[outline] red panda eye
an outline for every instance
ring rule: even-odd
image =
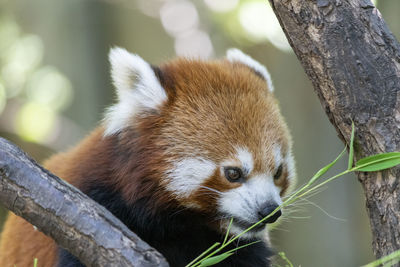
[[[233,182],[242,182],[244,177],[241,169],[236,167],[226,167],[225,170],[225,177],[226,177],[228,181]]]
[[[283,168],[282,164],[281,164],[276,171],[274,175],[274,180],[278,180],[281,176],[282,174]]]

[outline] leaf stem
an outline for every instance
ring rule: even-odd
[[[360,267],[377,267],[381,265],[385,264],[391,261],[397,261],[392,263],[392,264],[396,263],[400,261],[400,250],[397,250],[388,255],[374,261]]]
[[[315,190],[332,181],[344,175],[354,171],[354,167],[353,169],[347,170],[344,171],[322,182],[308,190],[298,196],[295,200],[304,196]],[[292,202],[288,204],[290,204],[294,202],[293,200]]]
[[[202,253],[188,264],[184,267],[189,267],[204,256],[205,255],[220,244],[221,243],[217,242],[214,244]]]
[[[232,217],[228,226],[226,234],[224,240],[222,244],[223,245],[226,243],[230,230],[233,220],[233,217]]]

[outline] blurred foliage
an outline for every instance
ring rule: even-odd
[[[292,131],[300,185],[304,183],[313,173],[339,153],[343,146],[336,136],[334,128],[330,125],[304,72],[288,44],[274,15],[266,0],[42,0],[0,0],[0,135],[15,142],[40,162],[54,151],[60,151],[72,146],[98,124],[101,119],[104,108],[113,101],[113,91],[109,76],[108,51],[114,45],[122,46],[155,64],[162,62],[177,55],[205,58],[223,56],[228,47],[238,47],[268,66],[274,81],[277,95],[283,112]],[[330,185],[328,189],[310,199],[305,199],[293,210],[285,210],[284,222],[273,231],[271,239],[277,251],[284,251],[295,266],[356,266],[372,261],[371,240],[361,187],[353,175]],[[400,36],[400,2],[396,0],[379,0],[378,7],[396,36]],[[345,163],[337,169],[347,168]]]

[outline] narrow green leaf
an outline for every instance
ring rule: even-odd
[[[292,263],[287,257],[284,252],[279,252],[278,255],[288,264],[284,266],[293,267],[295,266],[292,264]]]
[[[258,240],[253,242],[240,246],[226,252],[227,253],[231,253],[235,251],[246,247],[257,243],[261,242],[261,240]]]
[[[203,252],[197,257],[184,267],[188,267],[193,266],[197,263],[198,263],[198,259],[199,260],[205,256],[205,255],[216,247],[220,245],[220,243],[218,242],[214,243],[213,245]]]
[[[230,229],[232,225],[233,221],[233,217],[232,217],[228,226],[224,240],[222,244],[223,245],[225,244],[229,235]]]
[[[350,142],[349,153],[348,166],[348,170],[352,168],[353,164],[354,148],[354,139],[355,131],[354,122],[352,122],[352,129]]]
[[[338,155],[336,159],[329,164],[320,169],[309,181],[308,184],[309,185],[313,183],[324,174],[333,166],[334,166],[339,159],[343,156],[346,150],[346,148],[344,148],[344,150]]]
[[[357,162],[355,167],[353,169],[357,171],[363,171],[367,172],[378,171],[390,168],[400,164],[400,152],[388,152],[390,153],[385,153],[371,156],[361,159]]]
[[[34,267],[37,267],[38,259],[36,258],[34,258]]]
[[[400,250],[397,250],[388,255],[374,261],[368,264],[361,266],[362,267],[376,267],[381,266],[384,264],[392,264],[388,266],[391,266],[395,264],[395,263],[400,262]]]
[[[201,262],[202,263],[198,266],[202,267],[214,265],[222,261],[232,255],[234,253],[224,253],[222,254],[208,258]]]
[[[378,154],[366,157],[359,160],[356,164],[356,166],[359,166],[370,163],[371,162],[383,159],[386,159],[390,157],[400,157],[400,152],[390,152],[386,153]]]

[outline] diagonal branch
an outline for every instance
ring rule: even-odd
[[[82,262],[88,266],[169,266],[162,255],[143,241],[107,210],[89,198],[80,191],[44,169],[17,147],[4,139],[0,138],[0,202],[7,208],[36,226],[39,230],[53,238],[56,242],[78,258]]]

